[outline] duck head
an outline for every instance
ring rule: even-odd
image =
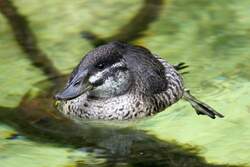
[[[106,98],[118,96],[126,93],[131,90],[135,90],[147,94],[156,93],[166,89],[167,85],[167,82],[165,78],[165,74],[163,65],[146,49],[142,47],[129,45],[121,42],[113,42],[100,46],[91,51],[84,57],[73,71],[64,89],[55,95],[56,100],[71,100],[87,92],[90,97],[101,98]]]

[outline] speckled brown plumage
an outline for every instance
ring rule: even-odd
[[[163,110],[183,98],[190,102],[196,110],[198,114],[205,114],[215,119],[215,115],[221,117],[223,116],[205,104],[199,101],[194,101],[189,92],[185,90],[183,83],[182,77],[174,67],[166,61],[155,55],[145,48],[138,46],[134,46],[118,42],[113,42],[97,48],[87,54],[73,72],[64,91],[55,97],[61,101],[58,107],[60,111],[70,118],[95,119],[112,120],[126,120],[153,115]]]

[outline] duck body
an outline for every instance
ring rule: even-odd
[[[58,109],[66,116],[72,118],[114,120],[128,120],[150,116],[162,111],[179,100],[184,99],[190,102],[198,114],[204,114],[214,118],[216,116],[223,117],[218,113],[206,104],[201,102],[194,97],[185,89],[181,75],[174,66],[170,64],[166,61],[155,55],[145,48],[138,46],[134,46],[119,42],[112,42],[98,47],[86,55],[72,73],[70,78],[64,90],[55,96],[60,102]]]

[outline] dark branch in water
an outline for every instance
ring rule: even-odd
[[[150,24],[151,23],[158,18],[164,2],[163,0],[144,0],[144,4],[143,5],[136,15],[127,24],[120,28],[119,32],[110,37],[106,38],[100,38],[91,32],[82,32],[82,36],[87,39],[91,41],[91,42],[94,46],[98,46],[108,42],[111,41],[117,41],[130,42],[139,38],[142,36],[144,31],[147,30]]]
[[[52,62],[43,51],[39,48],[37,44],[37,40],[30,27],[29,26],[27,19],[19,13],[18,13],[17,9],[10,0],[0,0],[0,11],[5,17],[9,23],[11,27],[17,42],[21,48],[26,54],[28,59],[32,62],[33,65],[42,70],[45,75],[49,77],[52,77],[61,75],[59,71],[55,68]]]
[[[11,108],[5,107],[4,106],[0,106],[0,118],[1,118],[3,117],[1,116],[7,113],[11,112],[15,109]],[[0,120],[1,122],[1,119]]]

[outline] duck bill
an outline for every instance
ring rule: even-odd
[[[75,98],[85,93],[93,88],[93,87],[88,81],[87,77],[87,73],[86,72],[82,72],[79,74],[75,74],[74,78],[72,80],[63,90],[59,92],[54,96],[56,100],[70,100]]]
[[[84,86],[83,87],[80,91],[79,89],[74,87],[75,86],[70,85],[63,90],[64,91],[59,92],[55,95],[55,99],[58,100],[70,100],[78,97],[79,96],[92,89],[92,85],[88,84],[87,86],[87,84]]]

